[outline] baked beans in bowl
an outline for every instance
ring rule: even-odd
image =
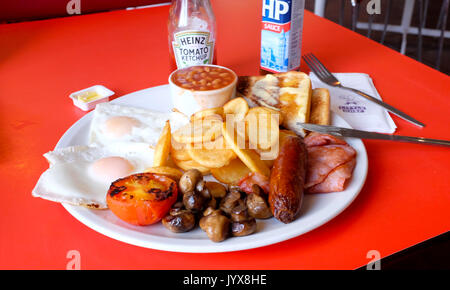
[[[219,89],[225,87],[229,85],[235,80],[235,76],[233,72],[227,69],[221,67],[201,66],[194,66],[186,68],[175,71],[172,75],[172,82],[176,85],[186,89],[197,90],[203,91]]]
[[[210,108],[219,107],[223,105],[234,96],[236,88],[237,76],[232,70],[221,66],[211,65],[198,65],[176,70],[169,77],[169,82],[171,89],[172,99],[174,107],[178,110],[189,116],[198,111]]]

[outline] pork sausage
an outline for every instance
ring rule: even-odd
[[[272,213],[277,219],[284,223],[291,223],[299,214],[303,198],[307,160],[306,148],[302,138],[295,136],[290,136],[281,144],[278,157],[275,161],[271,172],[270,181],[269,202]]]

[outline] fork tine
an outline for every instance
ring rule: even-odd
[[[306,56],[303,56],[304,61],[305,61],[313,73],[316,75],[321,79],[322,79],[322,78],[321,74],[317,71],[316,67],[312,64]]]
[[[311,54],[307,54],[303,56],[303,58],[308,65],[315,74],[321,79],[325,77],[324,71],[319,68],[316,63],[311,57]]]
[[[307,64],[312,71],[315,71],[315,69],[312,65],[308,58],[308,54],[302,56],[303,59]]]
[[[330,71],[324,66],[314,54],[311,54],[312,57],[317,63],[324,71],[326,74],[331,75],[332,75]]]
[[[324,70],[314,58],[314,55],[311,53],[310,52],[307,56],[310,63],[316,68],[315,70],[323,76],[321,77],[326,77],[327,73],[326,70]]]

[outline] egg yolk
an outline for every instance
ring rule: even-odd
[[[114,138],[119,138],[125,135],[127,135],[131,134],[133,126],[134,127],[135,127],[139,126],[140,122],[136,119],[131,117],[121,116],[116,116],[118,117],[113,117],[109,119],[105,122],[105,133],[111,137]]]
[[[131,175],[134,169],[133,165],[126,159],[121,157],[108,157],[99,159],[92,163],[90,167],[90,171],[94,177],[98,180],[106,182],[112,182],[120,178],[127,177],[125,176]]]

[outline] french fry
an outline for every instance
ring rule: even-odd
[[[187,151],[192,160],[196,161],[201,165],[210,168],[217,168],[222,167],[228,164],[232,159],[236,158],[234,151],[225,147],[223,137],[219,137],[219,138],[212,142],[205,144],[187,144]]]
[[[268,150],[255,149],[255,152],[257,152],[261,160],[270,168],[272,168],[273,165],[276,158],[278,157],[279,153],[279,148],[278,144],[276,144]]]
[[[222,120],[219,116],[211,115],[206,117],[203,119],[197,119],[174,132],[172,135],[175,140],[180,143],[202,143],[206,142],[213,141],[221,135]]]
[[[279,152],[279,149],[282,145],[288,136],[297,136],[293,131],[282,129],[283,130],[279,130],[279,143],[274,145],[268,150],[262,150],[258,148],[254,150],[259,154],[261,159],[262,159],[270,169],[273,165],[274,161],[278,156]]]
[[[285,129],[281,129],[279,130],[280,134],[280,138],[282,134],[296,136],[298,135],[294,132],[290,130]]]
[[[223,120],[224,112],[224,108],[222,107],[215,107],[217,108],[212,108],[203,110],[195,113],[191,116],[191,121],[193,121],[197,119],[204,119],[205,117],[212,116],[220,116]]]
[[[171,146],[171,135],[170,122],[166,120],[166,123],[163,129],[160,137],[155,148],[153,166],[157,167],[166,165],[167,160],[170,152]]]
[[[266,159],[268,160],[263,160],[266,165],[270,168],[272,168],[274,164],[275,160],[276,159]]]
[[[233,128],[227,128],[227,124],[225,122],[222,127],[222,132],[224,139],[227,144],[235,153],[242,162],[253,172],[257,172],[264,175],[268,177],[270,176],[270,170],[268,166],[261,160],[259,156],[254,150],[241,148],[238,144],[238,142]]]
[[[168,167],[177,168],[177,167],[172,156],[171,155],[170,153],[167,159],[166,165],[164,166]]]
[[[215,179],[216,179],[220,182],[227,184],[231,184],[236,185],[243,177],[247,176],[247,174],[251,172],[249,168],[238,158],[231,160],[229,164],[223,167],[217,168],[211,168],[211,173]]]
[[[191,160],[191,158],[188,153],[187,150],[187,144],[177,142],[172,138],[171,150],[171,154],[172,158],[180,161],[184,161]]]
[[[279,143],[273,146],[268,150],[255,149],[255,151],[259,154],[261,159],[265,162],[270,169],[273,165],[274,161],[278,156],[279,152],[279,149],[282,145],[288,136],[297,136],[293,131],[289,130],[288,130],[283,129],[279,130]]]
[[[234,121],[239,121],[244,119],[246,115],[249,110],[249,107],[247,102],[244,98],[240,97],[231,100],[226,103],[223,107],[223,114],[226,119],[227,115],[232,114],[234,115]]]
[[[210,169],[206,167],[201,165],[195,161],[194,160],[190,160],[184,161],[174,160],[175,164],[181,169],[185,171],[192,169],[197,169],[204,175],[206,175],[210,173]]]
[[[277,119],[279,115],[272,114],[267,108],[259,107],[255,107],[250,109],[245,119],[246,123],[246,130],[248,139],[250,143],[258,148],[263,150],[267,150],[276,144],[279,140],[279,122]]]
[[[269,113],[269,114],[273,114],[278,121],[279,124],[282,124],[283,120],[283,116],[280,112],[280,110],[276,110],[271,108],[260,106],[262,107],[256,107],[253,109],[260,111],[265,111]]]
[[[145,172],[153,173],[157,174],[164,175],[178,182],[183,174],[179,169],[167,166],[159,166],[157,167],[151,167],[146,169]]]

